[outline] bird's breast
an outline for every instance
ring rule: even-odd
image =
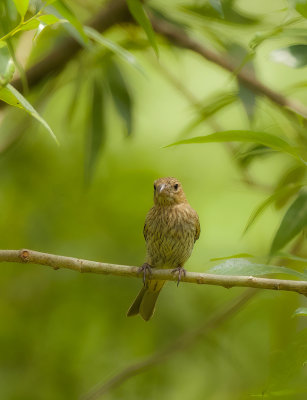
[[[147,262],[154,267],[165,267],[174,268],[178,266],[182,266],[189,257],[193,249],[195,233],[195,225],[192,220],[189,206],[182,207],[178,206],[172,207],[154,207],[149,213],[146,221],[147,231],[146,241],[147,253]]]

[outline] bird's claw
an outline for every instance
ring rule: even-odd
[[[142,271],[143,273],[143,282],[144,286],[146,282],[146,275],[150,276],[152,273],[152,269],[150,265],[146,263],[144,263],[139,269],[140,274]]]
[[[174,273],[178,273],[177,287],[178,287],[181,280],[181,277],[184,276],[185,278],[186,274],[186,270],[182,267],[178,267],[174,269],[170,272]]]

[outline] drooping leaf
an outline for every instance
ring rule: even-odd
[[[307,316],[307,307],[300,307],[296,309],[292,316],[292,317],[301,316]]]
[[[41,22],[37,19],[28,19],[30,20],[26,21],[22,24],[20,26],[18,29],[18,33],[20,31],[28,31],[32,30],[37,29],[40,23]]]
[[[224,14],[222,0],[209,0],[210,5],[220,14],[222,18],[224,18]]]
[[[197,116],[185,127],[180,135],[181,137],[184,136],[193,129],[195,128],[208,119],[213,116],[221,110],[234,103],[237,99],[236,93],[232,92],[228,93],[221,93],[211,97],[204,102],[205,104],[200,103],[197,108]]]
[[[125,49],[114,42],[106,38],[97,31],[91,27],[85,26],[84,29],[85,32],[88,37],[93,40],[110,50],[110,51],[118,56],[124,61],[133,66],[138,70],[142,72],[143,72],[143,69],[137,61],[134,55]]]
[[[127,134],[130,135],[132,131],[132,111],[133,103],[130,91],[124,78],[118,66],[114,61],[110,60],[108,64],[107,73],[108,84],[117,110],[119,114],[124,121],[127,129]]]
[[[238,83],[239,87],[239,91],[238,94],[247,115],[250,120],[252,121],[254,117],[256,102],[256,96],[255,92],[250,89],[239,81]]]
[[[277,257],[284,258],[292,261],[303,262],[307,264],[307,258],[300,257],[283,251],[279,251],[274,255]]]
[[[249,48],[254,52],[257,48],[259,46],[265,41],[273,38],[280,37],[285,37],[287,38],[292,37],[297,38],[301,36],[306,36],[306,29],[301,29],[297,28],[293,29],[289,28],[293,25],[297,24],[298,20],[297,18],[291,18],[293,19],[288,19],[283,23],[279,25],[274,27],[274,28],[264,32],[256,32],[254,36],[249,43]]]
[[[266,146],[257,144],[258,145],[253,145],[243,151],[239,150],[235,157],[243,167],[247,167],[256,157],[260,158],[273,153],[276,151]]]
[[[307,191],[302,190],[294,201],[289,208],[284,216],[276,234],[273,240],[270,252],[271,255],[275,253],[282,248],[298,234],[302,229],[306,227],[307,223]]]
[[[274,149],[281,152],[284,152],[291,155],[297,159],[301,161],[301,160],[295,148],[289,144],[286,140],[274,135],[264,132],[260,132],[245,130],[231,130],[227,131],[216,132],[212,134],[205,136],[196,137],[189,139],[179,141],[164,147],[168,147],[177,145],[186,144],[222,142],[245,142],[258,143]]]
[[[85,46],[88,42],[88,38],[84,31],[83,25],[76,17],[70,8],[66,5],[64,1],[60,0],[55,0],[57,1],[53,1],[51,5],[47,7],[48,12],[54,15],[60,19],[65,18],[69,23],[64,25],[67,30],[81,45]]]
[[[171,16],[171,15],[165,13],[165,12],[158,9],[154,7],[150,4],[146,4],[147,8],[148,9],[149,9],[152,14],[161,20],[163,20],[183,30],[187,30],[185,29],[188,28],[188,24],[184,21],[179,21]]]
[[[255,256],[252,255],[247,253],[239,253],[232,255],[223,257],[211,258],[210,261],[215,261],[231,259],[247,258],[251,258]]]
[[[27,11],[29,4],[29,0],[13,0],[15,4],[17,10],[21,17],[23,18]]]
[[[277,190],[270,196],[262,202],[260,204],[254,211],[251,215],[248,221],[244,230],[243,234],[245,234],[258,218],[264,211],[267,207],[276,201],[280,198],[287,196],[293,195],[298,192],[302,185],[288,185]]]
[[[256,102],[256,96],[255,92],[242,83],[238,78],[238,73],[243,70],[248,72],[252,77],[256,78],[255,70],[253,63],[253,54],[249,54],[246,49],[242,46],[236,43],[231,42],[227,47],[228,56],[232,61],[236,68],[233,74],[237,79],[239,91],[238,92],[238,96],[241,101],[249,120],[253,120]]]
[[[281,63],[289,67],[294,68],[299,68],[303,67],[307,65],[307,45],[301,44],[293,45],[287,47],[274,50],[271,52],[270,56],[272,60],[278,63]]]
[[[292,0],[291,2],[293,6],[294,6],[297,11],[298,12],[305,18],[307,18],[307,0]]]
[[[12,58],[8,48],[6,45],[5,45],[0,48],[0,87],[4,86],[12,80],[15,69],[15,66]]]
[[[293,166],[286,170],[285,172],[277,183],[276,186],[275,190],[278,190],[288,185],[295,184],[299,184],[303,179],[307,171],[306,166],[298,165]],[[284,206],[291,196],[293,194],[289,193],[285,193],[284,195],[275,200],[275,207],[278,209]]]
[[[92,98],[90,110],[91,116],[90,130],[89,130],[87,139],[87,150],[85,170],[85,174],[87,182],[91,180],[98,157],[103,145],[105,137],[104,114],[104,93],[101,81],[95,78],[92,83]]]
[[[146,34],[148,39],[156,54],[158,57],[158,47],[156,41],[155,34],[150,21],[144,9],[144,7],[140,0],[127,0],[127,3],[129,10],[131,14],[141,27],[142,27]]]
[[[5,89],[8,89],[12,96],[14,96],[17,101],[17,103],[16,104],[10,103],[8,104],[14,105],[25,110],[27,112],[34,118],[42,124],[56,142],[58,145],[58,141],[54,133],[48,124],[39,114],[27,100],[23,97],[21,93],[16,90],[12,85],[8,84]]]
[[[3,87],[1,88],[0,89],[0,100],[1,100],[8,104],[19,108],[23,108],[19,101],[18,100],[10,91],[7,87]]]
[[[250,261],[242,259],[230,259],[210,269],[208,273],[219,275],[230,275],[253,276],[258,276],[270,274],[285,274],[297,277],[300,279],[305,280],[307,279],[307,274],[299,272],[290,268],[278,266],[262,264],[251,263]]]
[[[210,0],[209,4],[201,2],[199,4],[187,5],[182,7],[184,11],[188,11],[202,18],[205,18],[215,20],[219,22],[234,24],[243,25],[249,25],[258,23],[258,19],[241,11],[237,10],[233,4],[233,0],[221,1],[214,0]]]
[[[38,20],[46,25],[51,25],[56,23],[60,20],[59,19],[57,16],[50,14],[45,14],[38,17],[37,18]]]

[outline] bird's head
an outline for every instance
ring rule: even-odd
[[[178,180],[172,177],[161,178],[157,179],[154,183],[154,201],[155,205],[168,206],[187,202],[186,197],[181,184]]]

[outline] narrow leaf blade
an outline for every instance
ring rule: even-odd
[[[84,31],[82,23],[78,20],[74,14],[70,9],[62,0],[57,0],[51,3],[53,4],[47,8],[52,14],[61,19],[62,18],[66,19],[70,23],[65,25],[67,31],[82,45],[86,45],[88,40],[87,36]]]
[[[59,144],[57,139],[54,133],[48,124],[39,114],[27,100],[23,97],[21,93],[16,90],[12,85],[8,84],[6,87],[13,96],[15,97],[19,104],[20,105],[17,106],[22,108],[27,112],[34,118],[42,124],[56,142],[58,144]]]
[[[196,137],[189,139],[179,141],[164,147],[169,147],[177,145],[186,144],[204,143],[223,142],[243,142],[258,143],[274,149],[278,151],[287,153],[301,161],[301,159],[294,147],[289,144],[286,140],[274,135],[265,132],[261,132],[245,130],[231,130],[225,131],[216,132],[212,134],[205,136]]]
[[[85,32],[88,37],[96,42],[110,50],[110,51],[118,56],[124,61],[133,66],[138,70],[142,72],[144,71],[137,61],[134,55],[125,49],[114,42],[106,38],[101,34],[97,31],[91,27],[85,26],[84,29]]]
[[[140,0],[127,0],[127,4],[130,12],[134,18],[143,29],[147,35],[148,39],[156,54],[158,57],[158,48],[155,37],[155,33],[154,32],[150,21],[148,17]]]
[[[258,218],[268,206],[277,201],[285,196],[289,196],[294,194],[303,186],[301,185],[288,185],[288,186],[281,188],[280,189],[275,191],[272,195],[267,198],[262,202],[260,204],[251,215],[247,223],[243,233],[244,234],[246,233]]]
[[[126,126],[127,134],[130,135],[132,131],[132,111],[133,103],[130,91],[120,70],[116,63],[111,60],[109,63],[107,70],[107,75],[108,83],[114,102],[116,108],[119,114],[124,121]]]
[[[87,154],[86,164],[85,169],[85,174],[87,182],[90,182],[91,178],[92,178],[97,159],[102,147],[104,140],[105,133],[104,118],[104,95],[102,85],[98,79],[94,79],[92,85],[92,103],[90,108],[91,116],[91,121],[88,139]]]
[[[29,4],[29,0],[13,0],[15,4],[17,10],[21,17],[23,18],[27,11]]]
[[[298,196],[288,209],[283,219],[273,240],[271,247],[270,253],[271,255],[275,253],[282,248],[298,234],[303,228],[307,226],[307,191],[302,190]]]
[[[6,44],[0,48],[0,87],[4,86],[12,80],[15,69],[15,66],[9,50]]]
[[[242,259],[230,259],[210,269],[208,272],[213,274],[222,275],[254,276],[258,276],[272,274],[285,274],[293,276],[303,280],[307,280],[307,274],[299,272],[293,269],[285,267],[271,265],[251,263],[250,261]]]

